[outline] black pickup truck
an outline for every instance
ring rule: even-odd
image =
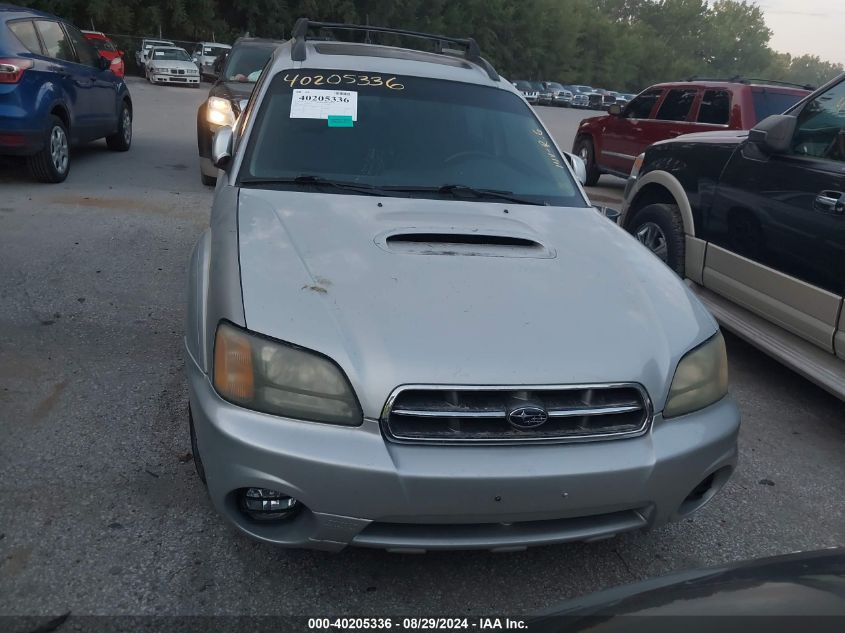
[[[687,135],[654,144],[638,157],[627,185],[620,223],[680,275],[690,280],[690,284],[721,324],[837,396],[845,399],[845,152],[845,74],[804,99],[785,113],[767,118],[748,132],[730,130]]]

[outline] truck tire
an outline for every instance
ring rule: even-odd
[[[640,242],[673,270],[682,278],[685,276],[685,233],[679,207],[673,204],[658,203],[644,206],[633,217],[628,229]]]
[[[582,136],[577,140],[573,149],[573,153],[582,158],[586,166],[587,175],[585,185],[588,186],[595,186],[597,183],[601,174],[595,160],[595,152],[592,140],[588,137]]]

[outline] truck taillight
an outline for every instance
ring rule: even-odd
[[[25,71],[33,66],[33,62],[27,59],[11,58],[0,58],[0,83],[10,84],[19,82]]]

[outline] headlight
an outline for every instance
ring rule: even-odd
[[[231,102],[227,99],[212,96],[208,98],[206,117],[208,122],[216,125],[225,126],[234,126],[235,121],[235,117]]]
[[[213,382],[216,390],[224,398],[243,407],[275,415],[317,422],[355,426],[362,424],[362,413],[353,390],[342,370],[329,359],[316,353],[249,333],[226,323],[221,323],[217,329],[214,353]]]
[[[670,389],[666,405],[663,411],[664,419],[677,416],[701,409],[723,398],[728,392],[728,373],[726,349],[722,334],[718,332],[715,336],[686,354],[678,364]]]
[[[639,173],[644,161],[645,153],[640,153],[636,158],[633,165],[630,173],[629,178],[634,179],[638,177]]]

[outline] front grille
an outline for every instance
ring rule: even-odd
[[[381,420],[384,432],[391,439],[402,442],[509,442],[532,441],[578,441],[629,437],[644,433],[651,419],[650,403],[642,387],[633,383],[550,387],[538,386],[493,387],[489,386],[407,386],[396,389],[386,403]],[[539,410],[546,414],[546,422],[536,423],[535,417],[527,424],[522,415]]]

